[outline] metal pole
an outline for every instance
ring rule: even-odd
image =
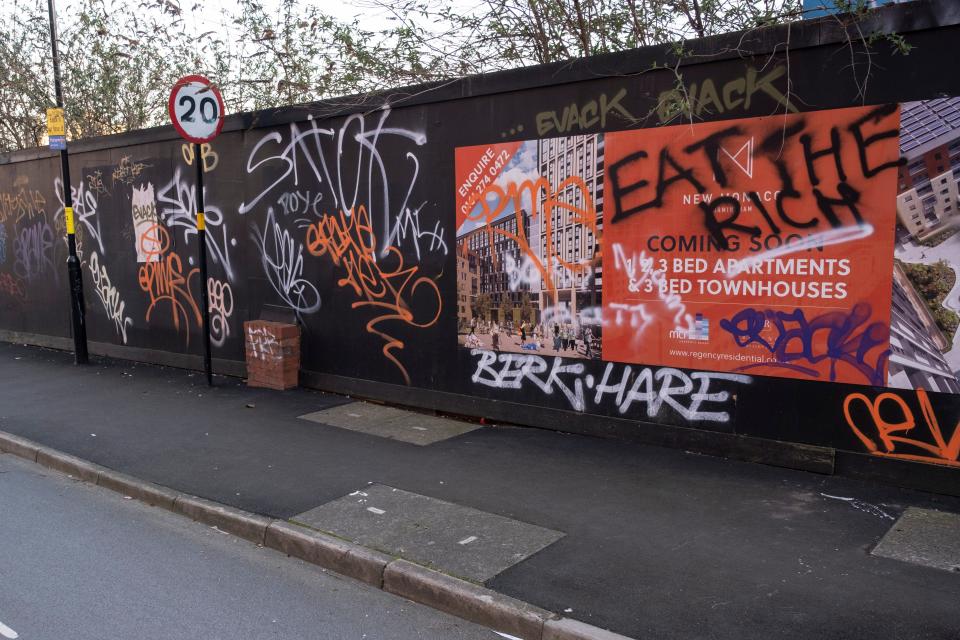
[[[69,256],[67,260],[68,277],[71,299],[71,309],[72,329],[75,353],[75,363],[79,365],[88,363],[88,356],[81,266],[76,251],[75,224],[72,203],[71,185],[69,167],[68,151],[64,148],[60,151],[64,208]],[[55,90],[57,107],[62,109],[64,105],[61,82],[54,0],[48,0],[48,5],[54,72]]]
[[[202,327],[204,351],[204,367],[209,387],[213,385],[212,378],[211,348],[209,322],[208,284],[205,233],[205,223],[203,189],[203,163],[201,155],[201,145],[194,143],[194,160],[197,172],[196,200],[197,204],[197,228],[199,247],[199,263],[201,283]]]

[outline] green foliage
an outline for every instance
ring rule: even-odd
[[[944,334],[948,341],[952,343],[956,331],[960,322],[960,316],[955,312],[941,306],[932,310],[932,314],[936,323]]]
[[[73,13],[69,17],[58,16],[60,60],[68,137],[72,139],[109,134],[161,124],[165,120],[167,95],[173,82],[188,71],[217,71],[197,63],[206,57],[183,28],[177,7],[162,0],[144,0],[139,3],[123,3],[112,0],[78,0],[71,5]],[[55,105],[47,3],[40,0],[14,0],[0,17],[0,150],[39,146],[45,131],[45,109]]]
[[[408,0],[399,4],[391,0],[375,0],[381,7],[393,7],[398,19],[409,25],[424,17],[433,26],[431,42],[450,56],[450,71],[458,64],[465,71],[476,72],[558,61],[646,46],[766,26],[798,18],[802,15],[802,0],[480,0],[475,9],[467,12],[458,11],[443,0]]]
[[[535,310],[529,293],[525,291],[522,295],[520,305],[520,319],[529,322],[533,322],[535,318]]]
[[[943,259],[930,265],[912,263],[901,263],[903,270],[917,292],[924,300],[938,326],[948,339],[951,342],[960,322],[960,317],[953,311],[943,307],[942,302],[955,285],[956,275],[954,271]]]
[[[493,306],[491,296],[486,293],[480,293],[474,298],[473,305],[473,312],[474,316],[484,320],[489,320],[491,310]]]
[[[920,243],[922,245],[930,248],[935,247],[942,243],[960,231],[960,225],[940,232],[931,237],[928,238]]]
[[[866,36],[865,41],[866,45],[871,47],[881,41],[889,43],[893,52],[907,56],[913,47],[901,34],[880,32],[873,32]],[[855,21],[862,20],[874,6],[869,0],[834,0],[834,7],[841,13],[848,14]]]
[[[684,40],[793,20],[801,16],[801,0],[484,0],[468,11],[455,8],[444,0],[366,0],[366,8],[391,14],[391,27],[372,31],[362,19],[342,23],[324,12],[320,3],[303,0],[238,0],[231,9],[216,13],[164,0],[62,0],[59,20],[68,138],[76,139],[166,124],[166,97],[174,79],[189,72],[207,75],[221,88],[229,113],[289,105],[539,63],[550,62],[674,41],[678,55],[685,53]],[[8,0],[0,9],[0,151],[36,146],[43,142],[45,109],[54,103],[45,0]]]
[[[54,104],[52,100],[52,74],[49,68],[36,63],[45,46],[49,46],[46,15],[26,12],[24,0],[14,0],[9,9],[14,16],[20,16],[12,20],[0,20],[0,94],[0,151],[39,145],[45,132],[45,108]]]

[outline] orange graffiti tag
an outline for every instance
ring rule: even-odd
[[[199,268],[193,268],[184,277],[182,262],[179,255],[168,251],[170,244],[169,234],[165,228],[158,224],[154,224],[144,231],[139,239],[141,252],[149,260],[139,267],[138,280],[141,289],[150,295],[150,304],[145,315],[145,320],[149,323],[153,309],[157,304],[165,301],[170,303],[171,318],[174,327],[179,333],[181,317],[187,326],[186,342],[189,346],[189,321],[192,316],[199,328],[202,321],[201,312],[193,297],[190,284],[193,277],[199,274]],[[158,261],[152,261],[156,257]]]
[[[911,434],[917,425],[913,412],[903,398],[894,392],[886,392],[879,395],[872,401],[862,393],[853,393],[847,396],[844,402],[844,414],[848,424],[870,453],[888,457],[956,466],[960,466],[960,420],[954,429],[949,441],[945,440],[926,391],[919,388],[916,393],[929,434],[929,441],[894,434]],[[860,401],[867,408],[877,433],[880,445],[861,431],[857,426],[851,414],[850,407],[856,401]],[[886,401],[899,409],[897,421],[889,421],[881,416],[881,407]],[[929,452],[930,455],[911,453],[896,450],[898,444],[911,446]]]
[[[519,183],[511,182],[505,188],[492,182],[482,193],[472,196],[466,207],[471,211],[466,220],[485,224],[490,246],[494,246],[494,234],[515,242],[530,259],[546,283],[551,297],[556,300],[556,287],[553,276],[558,266],[566,269],[572,273],[586,272],[594,266],[588,262],[569,262],[560,256],[559,243],[548,241],[546,253],[542,261],[530,245],[522,224],[522,202],[524,194],[528,192],[532,205],[531,220],[539,216],[537,204],[542,191],[544,198],[542,210],[546,238],[552,238],[554,211],[571,212],[573,225],[581,225],[594,234],[598,249],[601,242],[596,226],[596,213],[592,197],[584,180],[578,176],[571,176],[565,179],[554,190],[548,178],[541,176],[533,180],[529,179]],[[517,221],[517,234],[491,225],[512,203]],[[573,192],[579,192],[582,206],[565,202],[561,198],[574,201]],[[497,268],[497,255],[495,251],[492,256],[494,267]]]
[[[376,256],[376,237],[365,206],[361,205],[354,210],[340,212],[339,216],[325,214],[322,219],[309,225],[306,232],[306,248],[314,256],[328,256],[334,264],[345,269],[345,275],[337,281],[338,286],[351,288],[359,300],[352,303],[351,308],[371,307],[384,311],[365,324],[367,332],[381,337],[385,342],[382,352],[400,371],[408,386],[411,381],[407,371],[393,351],[404,349],[405,343],[377,326],[393,319],[415,328],[427,328],[436,324],[442,309],[442,299],[437,284],[429,277],[418,274],[419,266],[405,266],[403,256],[396,247],[389,247],[387,256],[378,260]],[[432,309],[432,314],[419,314],[411,309],[408,300],[420,291],[418,308]],[[385,268],[383,263],[397,263],[394,268]]]
[[[0,273],[0,292],[17,300],[24,300],[26,295],[23,282],[20,278],[7,273]]]

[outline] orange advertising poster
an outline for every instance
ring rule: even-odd
[[[897,187],[899,106],[885,105],[611,133],[605,135],[603,235],[603,355],[608,360],[815,380],[885,385],[890,345],[890,316]]]
[[[457,206],[456,217],[458,230],[466,222],[478,199],[497,179],[521,146],[521,142],[507,142],[456,148],[455,153],[455,166],[457,190],[456,197]]]

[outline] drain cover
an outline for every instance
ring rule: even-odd
[[[560,539],[563,533],[460,505],[374,483],[341,498],[296,516],[292,520],[434,568],[444,572],[478,582],[485,581]]]
[[[924,566],[953,571],[960,571],[960,514],[910,507],[902,515],[874,549],[871,554]]]

